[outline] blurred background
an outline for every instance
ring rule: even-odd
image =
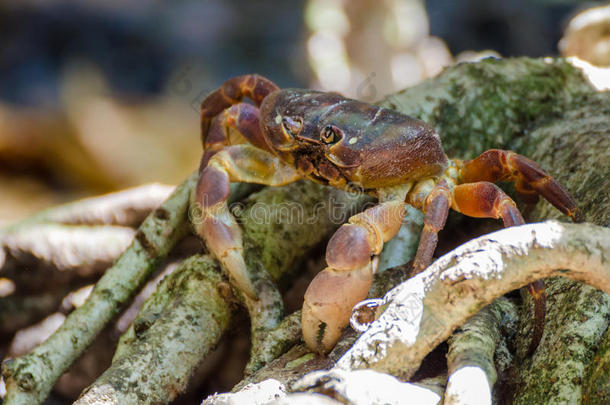
[[[232,1],[80,0],[0,0],[0,225],[20,219],[36,210],[68,200],[149,182],[177,183],[197,167],[201,149],[198,130],[199,104],[206,94],[234,75],[255,72],[267,76],[283,87],[307,87],[338,91],[350,97],[372,101],[438,74],[446,65],[487,57],[576,55],[598,67],[609,66],[610,42],[609,3],[562,0],[513,1],[491,0],[384,0]],[[576,14],[592,7],[598,7],[582,18]]]

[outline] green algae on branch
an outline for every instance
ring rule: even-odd
[[[174,399],[177,394],[184,390],[194,369],[217,345],[232,320],[232,310],[223,293],[229,288],[215,260],[203,255],[196,255],[187,259],[171,274],[164,278],[156,291],[146,303],[120,342],[112,364],[81,397],[75,404],[86,404],[111,399],[114,403],[125,404],[166,403]]]
[[[163,218],[150,214],[140,228],[132,244],[98,282],[85,304],[73,311],[59,329],[48,339],[27,355],[4,362],[2,371],[6,382],[7,394],[4,400],[4,404],[30,404],[41,403],[46,397],[59,377],[87,347],[108,322],[113,318],[132,295],[146,280],[160,259],[166,255],[187,231],[187,212],[190,192],[194,185],[197,177],[195,173],[178,187],[160,208],[169,214]]]
[[[607,328],[593,359],[589,365],[586,376],[583,382],[583,392],[582,397],[583,401],[592,404],[610,404],[610,328]]]
[[[145,304],[137,318],[122,338],[111,366],[81,398],[81,403],[89,403],[101,396],[117,398],[118,404],[165,402],[183,390],[192,370],[220,340],[236,309],[226,278],[219,276],[209,264],[214,262],[209,258],[196,256],[184,262],[182,268],[166,278]],[[293,270],[310,249],[322,242],[338,224],[332,221],[331,208],[341,207],[344,211],[358,210],[363,200],[340,191],[308,182],[301,182],[278,188],[267,188],[250,196],[244,204],[235,207],[244,232],[246,262],[254,269],[257,284],[269,282],[261,272],[267,268],[280,279]],[[249,309],[252,317],[252,358],[248,369],[253,371],[280,355],[288,345],[300,338],[299,316],[292,315],[276,328],[272,328],[283,309],[279,301],[278,307]],[[282,206],[300,202],[305,218],[315,212],[319,214],[316,227],[296,217],[291,220],[276,221]],[[217,324],[210,336],[206,334],[205,322],[200,317],[212,317]],[[318,201],[324,197],[333,198],[338,205],[319,206]],[[216,300],[210,304],[199,303],[203,296]],[[256,246],[260,241],[266,251],[264,256]],[[150,372],[160,363],[165,365],[157,372]],[[112,391],[107,390],[108,386],[121,387]],[[276,304],[274,300],[270,300],[269,306]],[[180,363],[174,366],[177,357]]]
[[[435,126],[441,137],[445,151],[450,157],[471,158],[490,148],[519,149],[522,143],[527,143],[527,131],[541,123],[559,117],[565,109],[586,103],[588,95],[595,91],[578,70],[562,59],[540,59],[517,58],[513,59],[486,59],[477,63],[463,63],[447,68],[437,77],[387,97],[379,104],[423,120]]]

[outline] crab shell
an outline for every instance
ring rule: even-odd
[[[302,175],[318,182],[341,188],[355,184],[366,190],[395,186],[406,182],[439,175],[447,167],[448,161],[442,149],[440,138],[434,129],[426,123],[391,110],[346,98],[338,94],[296,89],[282,89],[269,94],[263,101],[260,108],[262,132],[270,149],[283,160],[296,167]],[[333,135],[332,140],[323,138],[324,131],[331,130]]]

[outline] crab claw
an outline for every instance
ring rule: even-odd
[[[354,305],[366,298],[372,282],[376,261],[370,261],[365,266],[355,270],[347,271],[336,270],[329,267],[317,274],[310,284],[306,292],[302,313],[303,338],[309,347],[321,354],[329,353],[339,339],[342,332],[349,322]]]

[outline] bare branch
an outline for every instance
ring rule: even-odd
[[[7,391],[5,404],[29,404],[40,403],[47,395],[58,378],[86,348],[109,321],[122,307],[137,289],[143,285],[160,258],[164,257],[175,244],[187,231],[187,211],[190,192],[198,176],[194,174],[174,191],[173,195],[150,215],[141,226],[133,243],[121,256],[113,267],[109,269],[99,281],[91,295],[84,305],[72,312],[61,327],[46,341],[27,355],[3,362],[3,370]]]
[[[588,224],[565,224],[554,221],[542,223],[508,228],[476,239],[463,245],[439,259],[425,271],[390,291],[385,297],[384,312],[337,363],[337,368],[350,369],[367,367],[408,378],[416,371],[425,355],[449,336],[451,332],[484,306],[503,294],[541,278],[559,275],[588,283],[606,292],[610,292],[610,266],[604,257],[610,249],[610,229]]]
[[[500,329],[507,312],[515,312],[514,305],[505,298],[499,298],[467,320],[448,340],[449,348],[447,356],[449,378],[445,394],[444,404],[466,404],[475,399],[481,403],[492,403],[492,391],[497,378],[497,374],[494,362],[494,355],[501,338],[501,333]]]
[[[440,396],[433,391],[415,384],[400,381],[394,376],[372,370],[356,370],[350,371],[337,369],[326,371],[321,371],[310,373],[290,388],[296,391],[303,391],[323,393],[344,403],[393,404],[401,404],[407,399],[413,403],[425,405],[434,405],[440,402]]]
[[[39,224],[31,227],[20,227],[0,238],[0,248],[4,247],[8,254],[6,259],[10,258],[19,263],[37,262],[36,267],[44,267],[40,264],[55,268],[60,271],[72,271],[83,277],[87,277],[106,269],[131,243],[135,234],[133,229],[121,226],[78,226],[55,224]],[[45,282],[48,286],[50,273],[42,274],[23,274],[32,271],[29,267],[15,266],[12,272],[4,268],[3,275],[13,279],[19,284],[19,279],[24,277],[28,280],[41,276]],[[4,263],[0,263],[1,270]]]
[[[7,229],[20,228],[42,223],[47,223],[99,225],[117,225],[133,227],[139,225],[151,211],[157,208],[171,193],[176,187],[154,183],[104,195],[80,200],[45,210],[11,226]]]

